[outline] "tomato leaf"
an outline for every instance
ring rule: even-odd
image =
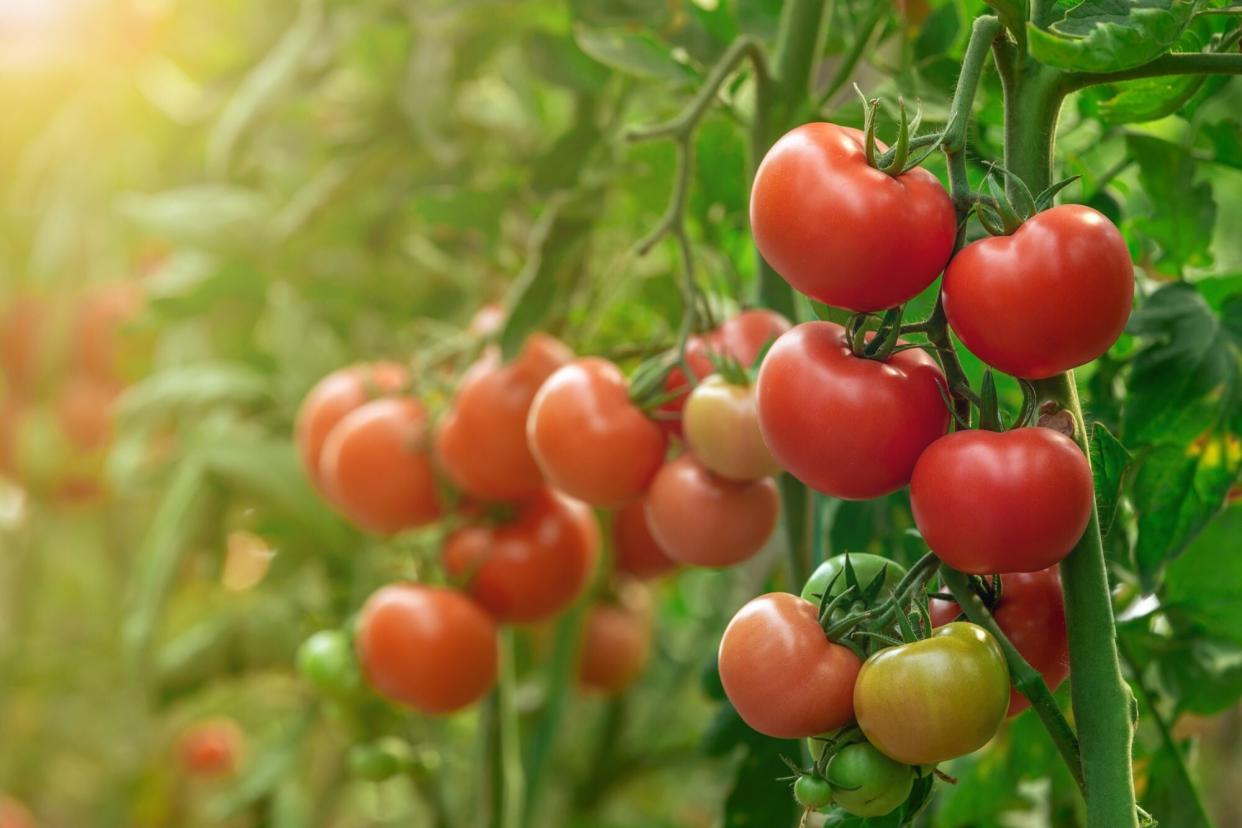
[[[753,828],[758,825],[784,826],[793,824],[798,809],[786,782],[779,779],[789,774],[782,760],[783,756],[800,756],[801,746],[796,742],[760,737],[755,738],[737,768],[732,787],[725,803],[723,828]]]
[[[1206,528],[1188,547],[1184,554],[1167,567],[1160,601],[1164,611],[1180,619],[1185,619],[1213,635],[1227,637],[1242,644],[1242,615],[1236,609],[1242,605],[1242,556],[1237,554],[1237,540],[1242,537],[1242,506],[1235,505],[1227,509]]]
[[[1150,255],[1163,271],[1179,276],[1187,265],[1205,267],[1213,262],[1211,247],[1217,211],[1211,180],[1196,180],[1198,165],[1187,148],[1147,135],[1128,135],[1126,141],[1128,151],[1139,167],[1139,179],[1151,205],[1149,210],[1135,214],[1132,225],[1139,238],[1156,243]],[[1168,209],[1163,205],[1177,205],[1177,209]]]
[[[605,66],[629,75],[681,84],[693,79],[695,75],[685,65],[675,60],[670,49],[652,36],[618,28],[595,28],[578,24],[574,29],[574,37],[581,50]]]
[[[1101,534],[1107,535],[1113,524],[1127,473],[1130,467],[1132,456],[1126,448],[1102,423],[1096,422],[1092,427],[1090,454],[1094,480],[1096,500]]]
[[[1027,34],[1030,53],[1038,61],[1064,70],[1091,72],[1119,71],[1146,63],[1166,53],[1178,40],[1198,5],[1197,0],[1087,0],[1068,11],[1064,17],[1045,30],[1028,23]]]

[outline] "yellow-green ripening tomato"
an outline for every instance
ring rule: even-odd
[[[867,739],[887,757],[909,764],[933,764],[976,751],[992,738],[1005,717],[1009,702],[1009,673],[1001,648],[994,638],[982,628],[968,622],[954,622],[935,630],[930,638],[884,649],[870,656],[859,673],[854,698],[857,721]]]
[[[725,478],[747,481],[778,474],[781,470],[765,444],[758,424],[753,387],[728,383],[721,375],[713,374],[702,381],[689,396],[683,411],[683,430],[691,449],[707,469]]]

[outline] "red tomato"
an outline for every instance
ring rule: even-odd
[[[469,593],[490,613],[501,622],[539,622],[564,610],[578,598],[589,583],[598,556],[599,536],[593,512],[584,504],[545,489],[522,504],[514,520],[497,526],[476,525],[459,529],[447,538],[441,554],[447,571],[454,578],[467,578]]]
[[[392,362],[378,362],[370,364],[349,366],[327,375],[310,391],[299,409],[295,430],[296,442],[309,479],[322,491],[323,487],[320,470],[323,447],[331,431],[349,413],[373,398],[396,394],[408,386],[409,376],[406,367]]]
[[[1107,351],[1122,332],[1131,312],[1134,284],[1133,269],[1126,243],[1115,226],[1102,214],[1086,206],[1070,204],[1053,207],[1029,219],[1011,235],[980,239],[961,250],[948,267],[941,287],[947,320],[964,345],[988,365],[1010,374],[1029,379],[1045,378],[1089,362]]]
[[[646,515],[647,496],[643,495],[615,512],[612,518],[612,530],[614,565],[617,571],[642,579],[656,578],[677,568],[678,562],[669,558],[652,535]]]
[[[48,344],[48,328],[51,323],[49,308],[43,301],[31,296],[20,296],[13,299],[0,316],[0,365],[3,369],[4,378],[10,392],[23,395],[31,392],[38,381],[46,359],[44,351]]]
[[[134,283],[117,283],[97,288],[84,296],[76,311],[73,327],[72,346],[73,368],[102,382],[117,383],[124,379],[123,327],[138,314],[143,299],[140,287]]]
[[[11,797],[0,795],[0,828],[37,828],[37,823],[32,813],[19,801]]]
[[[919,459],[911,481],[911,503],[914,520],[930,549],[946,563],[960,571],[983,575],[1011,572],[1033,572],[1054,565],[1068,554],[1082,535],[1090,517],[1094,494],[1092,474],[1086,457],[1071,439],[1051,429],[1031,426],[1002,433],[979,430],[959,431],[935,441]]]
[[[638,583],[629,583],[623,588],[618,603],[599,603],[592,606],[586,615],[578,667],[578,681],[585,689],[606,695],[616,695],[626,690],[639,678],[649,658],[651,641],[650,597],[645,587]]]
[[[775,530],[779,515],[779,494],[773,479],[767,478],[751,481],[731,481],[711,473],[692,455],[688,453],[665,465],[652,482],[647,498],[646,515],[651,534],[666,554],[682,563],[714,567],[730,566],[751,558],[761,549]]]
[[[528,442],[539,467],[550,484],[573,497],[600,508],[616,508],[634,499],[643,491],[662,463],[666,449],[666,438],[662,429],[631,402],[624,377],[614,364],[604,359],[588,357],[574,361],[556,371],[543,385],[532,404],[527,425]]]
[[[370,596],[360,612],[355,647],[366,679],[379,694],[427,714],[449,714],[479,700],[491,690],[497,677],[499,651],[495,621],[471,599],[452,589],[414,584],[395,584],[383,587]]]
[[[177,746],[183,767],[188,774],[200,777],[218,777],[232,774],[238,770],[245,737],[236,722],[229,718],[218,718],[201,722],[187,729],[182,735]]]
[[[407,398],[376,399],[352,411],[333,428],[323,448],[320,466],[321,479],[331,501],[352,521],[363,529],[380,534],[390,534],[431,523],[439,517],[441,510],[432,462],[427,449],[426,414],[417,400]]]
[[[926,447],[945,433],[951,419],[940,392],[946,384],[942,371],[925,351],[916,348],[899,352],[883,362],[854,356],[850,350],[844,328],[831,322],[803,323],[781,337],[769,352],[761,368],[757,384],[759,420],[765,442],[781,466],[808,485],[824,493],[846,499],[867,499],[894,492],[908,483],[916,460]]]
[[[1049,688],[1055,690],[1069,674],[1068,644],[1063,595],[1058,568],[1051,567],[1034,573],[1010,573],[1001,576],[1002,585],[1001,598],[991,612],[1002,631],[1027,662],[1042,674]],[[960,614],[960,607],[956,603],[932,598],[929,607],[933,625],[940,626],[954,621]],[[1013,716],[1029,707],[1027,699],[1015,689],[1010,691],[1009,716]]]
[[[97,379],[87,376],[75,376],[67,380],[60,393],[57,408],[60,424],[73,446],[84,453],[104,448],[109,442],[112,434],[112,417],[114,404],[122,389],[114,381]]]
[[[800,597],[784,593],[770,593],[751,600],[731,620],[721,641],[718,664],[720,677],[727,696],[743,720],[756,731],[778,738],[807,738],[840,728],[854,719],[854,685],[862,663],[848,648],[829,641],[819,624],[816,606]]]
[[[437,459],[448,477],[468,495],[484,500],[497,501],[518,500],[538,492],[544,485],[543,477],[528,446],[526,435],[526,421],[533,398],[544,381],[560,367],[573,359],[570,350],[552,336],[536,333],[527,340],[519,356],[510,364],[500,365],[498,352],[492,350],[466,372],[450,409],[441,422],[436,437]]]
[[[934,175],[919,167],[894,178],[866,164],[862,131],[827,123],[808,123],[793,130],[774,143],[757,170],[751,195],[750,216],[755,242],[766,261],[798,291],[828,304],[856,311],[873,311],[893,307],[913,298],[932,283],[948,261],[955,241],[957,222],[952,200]]]

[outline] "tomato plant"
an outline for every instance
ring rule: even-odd
[[[911,766],[893,760],[865,741],[845,746],[829,760],[826,771],[827,779],[831,785],[834,802],[850,814],[863,817],[877,817],[889,814],[907,799],[913,786],[914,770]]]
[[[753,388],[729,383],[718,375],[711,375],[702,381],[689,396],[683,414],[683,427],[688,445],[700,462],[714,473],[733,480],[752,480],[777,474],[781,470],[766,445],[759,427]]]
[[[656,578],[674,571],[679,564],[667,554],[652,535],[647,516],[647,496],[645,495],[616,511],[612,517],[612,535],[614,562],[616,571],[644,579]]]
[[[578,664],[578,681],[585,689],[605,695],[616,695],[625,691],[640,677],[650,657],[651,639],[651,600],[645,587],[637,583],[629,583],[620,591],[619,601],[592,605],[587,612],[584,624]]]

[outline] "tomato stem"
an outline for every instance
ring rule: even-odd
[[[1060,710],[1042,675],[1027,662],[1000,628],[980,595],[971,587],[970,578],[961,572],[946,566],[941,568],[941,578],[969,620],[987,630],[999,643],[1005,655],[1013,686],[1028,700],[1048,732],[1067,767],[1081,789],[1084,784],[1077,737]]]

